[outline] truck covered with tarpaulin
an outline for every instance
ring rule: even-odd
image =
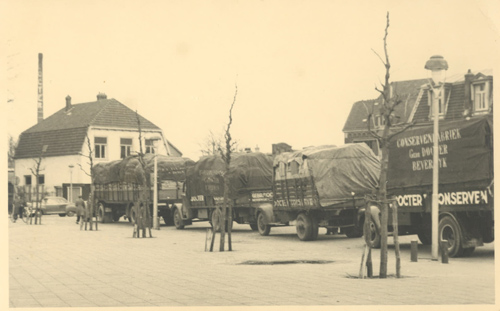
[[[491,115],[487,115],[460,120],[439,122],[438,148],[439,156],[438,200],[439,206],[439,240],[448,240],[448,254],[453,257],[470,255],[476,247],[494,241],[494,220],[493,183],[494,179],[493,134],[493,121]],[[424,244],[431,244],[431,227],[433,168],[433,123],[415,126],[395,136],[389,148],[388,177],[388,193],[396,198],[398,206],[398,228],[400,234],[418,234],[420,241]]]
[[[222,206],[224,197],[224,177],[227,173],[229,180],[229,191],[228,196],[233,207],[233,220],[241,224],[250,224],[251,228],[256,230],[256,209],[263,204],[271,205],[272,193],[272,156],[257,152],[243,153],[239,152],[231,154],[231,159],[229,169],[226,174],[226,163],[220,155],[203,156],[195,165],[190,168],[187,173],[185,204],[173,214],[176,227],[180,229],[194,221],[209,221],[213,226],[217,225],[219,217],[217,207]]]
[[[172,211],[178,205],[182,203],[182,193],[186,177],[186,169],[194,165],[194,161],[184,157],[173,157],[162,155],[156,155],[157,169],[157,179],[154,183],[154,172],[155,154],[145,154],[143,158],[145,167],[140,163],[139,156],[130,156],[121,160],[97,163],[93,168],[92,173],[95,190],[94,195],[98,203],[98,216],[102,222],[118,221],[123,215],[131,222],[135,216],[132,208],[139,199],[141,187],[147,185],[146,181],[149,177],[150,193],[149,202],[153,203],[153,197],[154,185],[156,185],[158,193],[158,212],[167,224],[173,224]]]
[[[365,207],[364,195],[371,194],[377,189],[380,170],[380,161],[365,144],[348,144],[340,146],[329,145],[306,148],[298,151],[283,153],[275,157],[273,165],[273,206],[272,211],[268,210],[262,211],[258,216],[259,232],[264,235],[269,234],[270,227],[276,225],[290,225],[295,223],[298,237],[302,240],[316,240],[319,227],[324,227],[330,230],[336,230],[340,229],[350,237],[357,237],[362,235],[362,211]]]

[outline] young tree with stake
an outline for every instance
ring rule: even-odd
[[[403,132],[413,125],[413,123],[405,124],[398,124],[397,117],[394,112],[396,107],[402,103],[402,101],[397,94],[391,96],[390,83],[390,64],[387,47],[387,40],[389,24],[389,12],[387,12],[386,21],[385,34],[383,39],[385,59],[382,58],[378,53],[374,52],[381,60],[385,68],[385,78],[381,89],[375,88],[381,95],[382,103],[379,113],[382,120],[383,128],[381,135],[370,127],[374,116],[374,112],[369,113],[367,120],[367,127],[371,135],[377,139],[381,150],[381,169],[379,182],[380,186],[377,192],[377,202],[381,208],[381,228],[380,233],[381,239],[380,278],[387,278],[387,253],[388,219],[388,210],[390,206],[395,209],[393,211],[393,217],[394,237],[396,253],[396,264],[397,276],[400,277],[400,265],[399,244],[397,232],[398,223],[397,222],[397,205],[392,201],[387,199],[387,181],[388,161],[389,155],[387,151],[393,137]],[[396,123],[398,126],[397,130],[390,130]],[[365,232],[366,236],[371,233]],[[369,222],[369,219],[364,220]]]

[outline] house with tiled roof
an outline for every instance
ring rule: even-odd
[[[464,76],[449,77],[438,97],[439,105],[439,120],[445,121],[479,117],[493,112],[493,77],[491,69],[473,73],[470,69]],[[418,80],[400,81],[391,83],[391,97],[396,95],[401,102],[394,111],[394,116],[399,124],[411,123],[420,124],[432,123],[433,119],[431,107],[432,100],[436,100],[428,79],[420,79]],[[360,101],[353,105],[343,130],[345,138],[345,143],[366,143],[377,155],[379,150],[378,141],[368,132],[368,115],[372,113],[370,128],[374,130],[380,134],[384,125],[380,113],[382,97],[376,99]]]
[[[444,84],[443,91],[439,95],[439,120],[450,121],[481,116],[493,113],[493,77],[491,69],[473,73],[470,69],[465,75],[458,78],[451,77],[449,82]],[[428,83],[422,86],[423,94],[416,106],[414,112],[410,121],[417,123],[433,122],[433,117],[431,111],[431,105],[434,98],[432,89]]]
[[[365,143],[373,150],[375,154],[379,154],[379,148],[377,140],[369,133],[367,124],[369,115],[372,114],[370,128],[381,134],[383,127],[382,117],[380,111],[382,104],[382,97],[378,97],[380,98],[360,101],[354,103],[343,128],[345,143]],[[391,97],[396,97],[402,102],[396,108],[394,113],[398,123],[402,123],[406,122],[412,118],[413,111],[425,92],[420,87],[428,82],[426,79],[411,80],[392,82],[390,86]]]
[[[160,139],[156,144],[157,153],[172,156],[182,156],[181,152],[165,138],[160,128],[115,99],[107,99],[107,95],[99,93],[96,101],[77,104],[71,104],[71,97],[67,95],[65,106],[57,112],[21,133],[15,153],[15,174],[19,182],[18,186],[27,193],[33,192],[36,182],[33,172],[35,165],[35,160],[42,158],[41,169],[39,176],[40,190],[46,194],[62,196],[75,201],[81,194],[85,200],[90,190],[90,177],[86,174],[90,171],[88,155],[91,149],[94,163],[117,160],[140,151],[138,124],[141,128],[143,152],[148,153],[153,152],[154,141]]]

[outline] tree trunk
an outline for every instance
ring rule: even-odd
[[[381,166],[380,183],[378,199],[381,204],[381,236],[380,267],[380,271],[379,278],[387,278],[387,242],[388,212],[388,206],[386,198],[387,194],[386,186],[387,180],[388,158],[388,145],[387,141],[383,140],[382,145],[382,155]],[[386,124],[384,131],[384,137],[388,137],[387,136],[389,128]]]

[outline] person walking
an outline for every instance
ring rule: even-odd
[[[12,215],[13,217],[13,222],[16,222],[18,215],[22,220],[23,216],[24,208],[24,203],[23,201],[18,194],[14,194],[14,203]]]
[[[80,218],[83,218],[85,214],[85,203],[81,196],[81,194],[75,203],[75,205],[77,209],[77,215],[76,224],[78,224],[80,220]]]

